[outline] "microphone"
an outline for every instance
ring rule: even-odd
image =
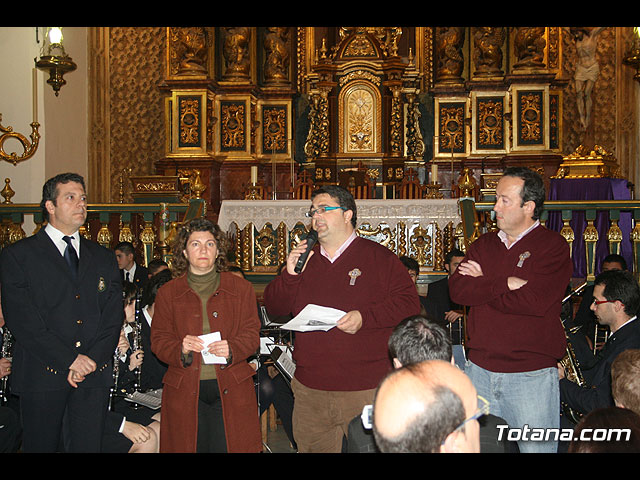
[[[306,237],[307,243],[305,252],[302,253],[299,258],[294,269],[294,273],[298,274],[301,272],[306,262],[310,252],[318,240],[318,236],[315,230],[311,229]]]

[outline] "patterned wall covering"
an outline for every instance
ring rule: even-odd
[[[154,175],[154,162],[165,157],[164,95],[159,88],[165,77],[164,66],[166,42],[166,27],[109,27],[108,61],[110,89],[107,93],[109,109],[110,201],[119,201],[120,184],[119,173],[130,167],[132,175]],[[596,143],[615,155],[619,154],[623,169],[632,174],[630,163],[636,158],[632,135],[620,136],[620,131],[634,132],[635,112],[622,111],[628,107],[618,91],[621,74],[616,57],[616,53],[626,47],[620,45],[620,29],[610,27],[603,30],[598,37],[596,57],[601,70],[592,95],[594,123],[593,136]],[[573,77],[576,68],[577,56],[575,41],[568,28],[562,27],[562,51],[553,50],[548,61],[562,69],[558,84],[559,98],[550,92],[550,112],[555,109],[561,113],[551,124],[560,130],[550,132],[551,147],[562,144],[562,154],[571,154],[583,141],[584,135],[580,128]],[[433,125],[436,119],[444,120],[442,109],[433,113],[433,97],[429,88],[434,86],[434,79],[426,75],[423,79],[425,91],[420,96],[420,106],[424,111],[420,120],[428,159],[431,155],[434,129],[443,134],[446,130],[454,143],[454,152],[470,139],[458,137],[464,135],[464,130],[450,129],[458,123],[448,116],[447,131],[442,124]],[[261,137],[260,151],[280,150],[278,139],[281,116],[277,111],[276,104],[262,111],[264,124],[269,123],[272,134]],[[303,140],[309,127],[308,109],[302,107],[286,120],[295,126],[292,136],[298,140],[295,145],[296,157],[301,156]],[[504,140],[492,135],[499,134],[488,122],[494,119],[486,110],[483,137],[478,136],[473,139],[487,151],[495,148],[499,155]],[[426,65],[432,60],[431,37],[427,28],[416,44],[417,65]],[[315,27],[314,45],[309,45],[309,51],[320,46],[324,37],[332,38],[330,27]],[[404,32],[401,40],[416,42],[417,26],[415,32]],[[451,147],[443,136],[437,149],[450,152]],[[300,42],[312,31],[298,30],[306,35],[291,36],[289,41]],[[237,144],[220,145],[220,150],[240,148]],[[299,62],[308,62],[300,54],[300,47],[294,47]],[[299,96],[295,102],[309,102],[306,98]],[[223,178],[221,193],[223,198],[226,192]],[[297,69],[310,67],[305,63],[297,65]],[[299,79],[292,79],[293,85],[300,86]],[[292,92],[294,98],[306,92]],[[561,100],[560,105],[553,105],[553,100]],[[126,191],[125,202],[131,198]]]
[[[131,168],[131,175],[148,175],[154,173],[154,162],[164,156],[165,131],[164,120],[164,100],[158,89],[158,84],[164,79],[164,67],[163,58],[165,54],[166,32],[164,27],[145,28],[123,27],[110,27],[110,90],[111,186],[111,202],[119,202],[120,182],[119,173],[126,168]],[[125,188],[125,203],[132,199]]]

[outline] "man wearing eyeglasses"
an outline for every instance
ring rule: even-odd
[[[586,414],[595,409],[614,405],[611,386],[611,365],[620,353],[626,350],[640,348],[640,326],[636,317],[640,304],[640,288],[630,271],[610,270],[601,273],[595,278],[591,308],[600,324],[609,326],[611,333],[600,353],[594,366],[582,372],[587,385],[581,386],[568,380],[561,365],[558,366],[561,400],[575,411]]]
[[[377,445],[382,453],[480,453],[480,427],[477,419],[489,412],[489,404],[483,397],[479,397],[473,384],[463,372],[449,362],[441,360],[430,360],[424,362],[403,366],[386,377],[381,383],[376,394],[373,409],[373,431]]]
[[[562,301],[572,273],[572,265],[568,244],[561,235],[545,228],[539,221],[545,198],[544,182],[539,174],[527,168],[511,167],[505,170],[496,187],[495,217],[499,231],[484,233],[468,247],[464,260],[449,279],[449,288],[452,302],[471,307],[467,318],[467,360],[465,369],[480,394],[491,403],[492,414],[505,419],[509,427],[520,428],[527,424],[530,428],[557,429],[560,425],[557,363],[566,353],[566,337],[560,320]],[[521,452],[557,452],[557,441],[542,442],[522,441],[517,444]]]
[[[294,435],[299,452],[340,453],[351,420],[362,411],[364,406],[372,403],[375,388],[391,367],[388,356],[387,342],[393,328],[404,318],[421,313],[417,291],[406,269],[395,254],[381,244],[356,236],[357,208],[352,195],[343,187],[328,185],[313,192],[309,214],[312,228],[318,233],[318,244],[314,246],[301,273],[296,273],[295,266],[306,248],[306,239],[290,251],[285,270],[264,289],[265,306],[270,315],[297,315],[308,303],[333,308],[347,312],[330,331],[296,332],[294,355],[296,369],[292,383],[295,399],[293,418]]]

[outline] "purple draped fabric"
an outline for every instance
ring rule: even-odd
[[[549,200],[565,201],[575,200],[630,200],[630,193],[627,187],[627,179],[595,178],[591,179],[550,179],[550,185]],[[582,234],[587,224],[584,211],[575,211],[570,222],[571,227],[575,233],[572,256],[574,265],[573,277],[586,277],[586,267],[585,244]],[[609,215],[608,211],[598,211],[594,224],[598,232],[598,241],[596,245],[596,256],[595,275],[599,273],[602,260],[609,252],[607,237],[607,231],[610,225]],[[632,218],[630,212],[621,212],[618,224],[623,236],[620,248],[620,253],[627,262],[629,270],[633,268],[632,255],[632,247],[630,238]],[[550,212],[546,225],[551,230],[560,231],[563,226],[561,212]]]

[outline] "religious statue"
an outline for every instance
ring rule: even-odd
[[[506,35],[506,31],[505,27],[473,27],[474,45],[474,58],[476,75],[497,75],[501,73],[503,57],[502,48]]]
[[[597,37],[605,27],[571,27],[570,31],[575,40],[578,60],[574,77],[577,105],[582,129],[586,130],[590,123],[592,111],[592,100],[591,96],[594,85],[599,75],[599,65],[596,59]]]
[[[191,27],[187,28],[181,28],[177,30],[177,37],[180,47],[180,53],[178,74],[182,75],[198,75],[206,73],[206,62],[208,42],[207,33],[203,27]]]
[[[226,63],[225,78],[249,78],[250,67],[249,46],[251,32],[249,27],[225,27],[224,32],[223,55]]]
[[[464,68],[464,59],[461,50],[464,43],[465,30],[464,27],[437,27],[436,43],[437,59],[436,80],[450,82],[461,80],[461,76]]]
[[[268,84],[272,82],[277,83],[288,81],[289,54],[288,41],[289,27],[269,27],[264,42],[264,47],[266,55],[265,64],[265,78]]]
[[[546,41],[544,37],[545,27],[518,27],[515,34],[514,41],[514,50],[517,61],[513,68],[538,68],[544,66],[544,50],[546,46]]]

